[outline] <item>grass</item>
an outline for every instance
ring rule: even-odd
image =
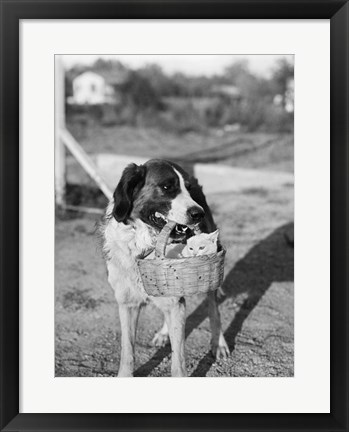
[[[67,125],[70,131],[88,153],[109,153],[140,156],[152,158],[156,157],[203,163],[217,163],[231,166],[269,170],[293,172],[294,164],[294,142],[292,134],[250,133],[224,133],[220,130],[212,129],[206,133],[194,132],[179,134],[168,132],[155,128],[120,126],[106,127],[96,123],[86,125],[75,122]]]

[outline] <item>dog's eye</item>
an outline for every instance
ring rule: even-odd
[[[201,246],[200,245],[199,250],[203,250],[205,247],[206,246]]]
[[[168,191],[172,189],[172,185],[170,184],[164,184],[163,186],[162,184],[162,189]]]
[[[189,250],[192,251],[194,249],[191,247],[189,247]]]

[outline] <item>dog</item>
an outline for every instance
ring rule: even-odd
[[[156,297],[148,296],[144,289],[137,267],[136,259],[154,249],[157,236],[168,220],[176,221],[177,225],[171,234],[172,242],[182,242],[193,234],[195,228],[207,233],[215,231],[216,227],[201,187],[197,180],[175,163],[159,159],[152,159],[142,165],[130,164],[124,170],[107,208],[102,226],[103,247],[108,275],[108,281],[114,291],[118,305],[121,327],[121,355],[118,377],[133,377],[134,367],[134,350],[138,317],[141,307],[151,301],[164,313],[164,324],[154,337],[153,342],[156,346],[163,346],[170,340],[172,351],[171,373],[173,377],[187,376],[184,347],[186,314],[185,309],[185,299],[176,297]],[[221,329],[220,317],[215,291],[207,294],[211,331],[211,349],[216,358],[226,358],[230,353]]]

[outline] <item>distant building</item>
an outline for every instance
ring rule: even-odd
[[[121,70],[108,73],[104,72],[98,73],[91,71],[84,72],[74,78],[72,82],[72,96],[68,97],[67,102],[70,104],[83,105],[92,105],[111,104],[116,105],[120,99],[120,95],[118,92],[117,87],[125,82],[127,78],[127,73]]]
[[[294,78],[287,80],[286,89],[284,94],[276,94],[273,101],[276,106],[280,106],[283,107],[286,112],[293,113],[294,111]]]
[[[214,85],[211,90],[211,94],[216,96],[227,97],[233,99],[240,99],[241,97],[241,93],[237,86],[231,85]]]
[[[289,79],[287,83],[287,87],[285,95],[285,109],[286,111],[291,113],[294,112],[294,79]]]

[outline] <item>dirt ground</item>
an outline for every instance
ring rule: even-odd
[[[294,374],[294,273],[293,248],[287,241],[284,234],[293,232],[293,185],[286,183],[276,189],[268,190],[258,187],[242,191],[213,194],[207,197],[217,223],[221,230],[222,241],[227,249],[224,287],[225,297],[220,298],[223,330],[231,351],[231,357],[225,361],[215,362],[209,351],[210,334],[205,297],[193,297],[187,299],[186,353],[189,376],[231,377],[273,376],[288,377]],[[92,218],[56,220],[55,282],[56,312],[55,320],[56,334],[56,376],[116,376],[120,355],[120,329],[117,305],[107,281],[106,271],[94,230],[96,220]],[[140,318],[137,337],[135,376],[146,376],[161,377],[170,375],[170,347],[158,348],[151,346],[151,340],[162,323],[161,313],[152,305],[144,307]]]

